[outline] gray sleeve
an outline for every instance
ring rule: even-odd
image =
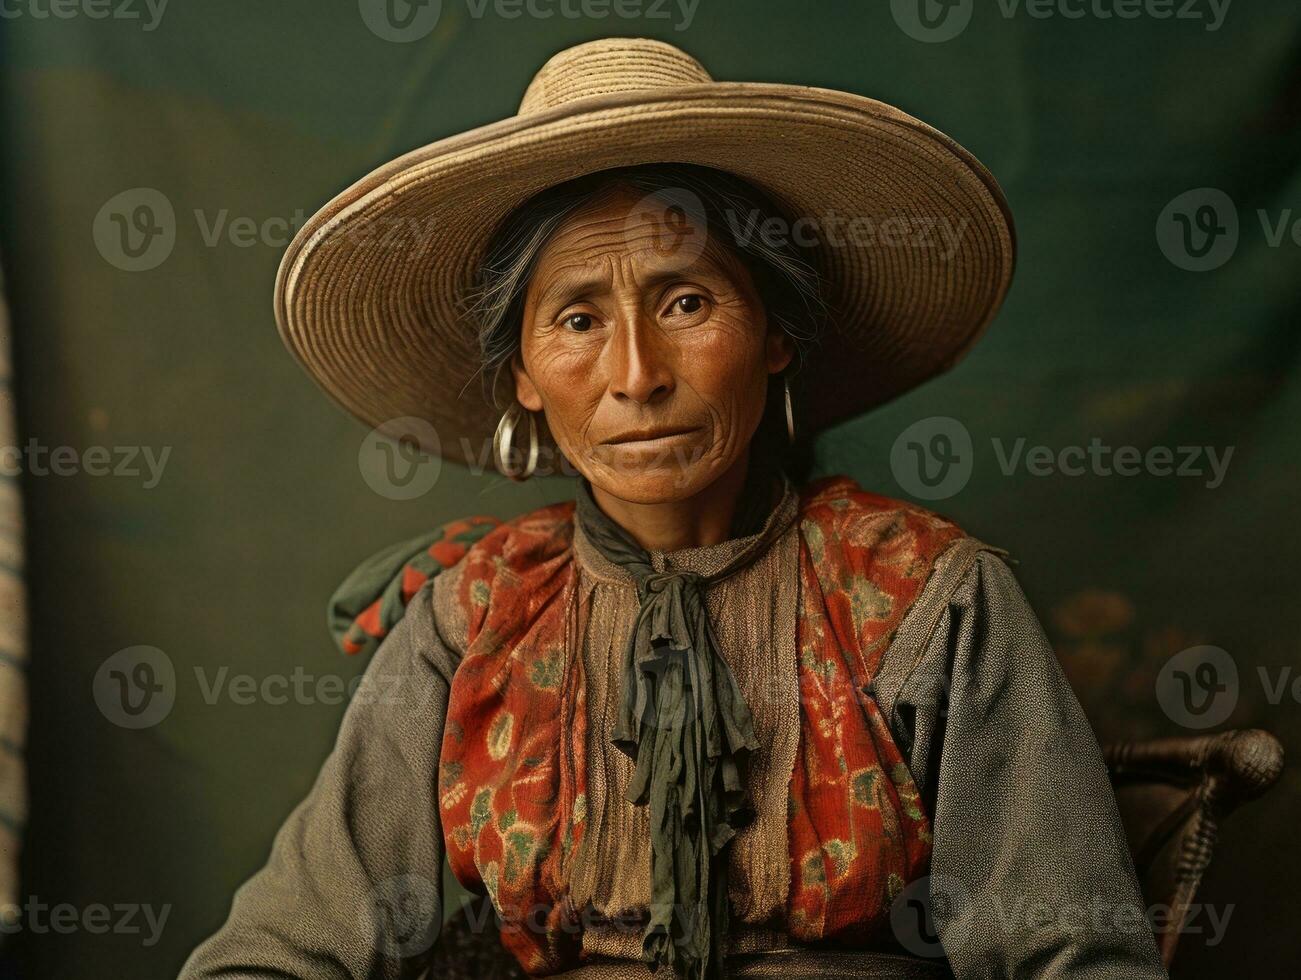
[[[911,656],[891,708],[891,722],[934,822],[930,890],[935,929],[958,980],[982,978],[1077,978],[1081,980],[1166,978],[1149,924],[1106,768],[1095,735],[1014,575],[1001,557],[982,550],[947,582],[940,575],[926,587],[943,592],[918,606],[929,607],[926,640]]]
[[[277,833],[267,864],[237,891],[226,924],[193,952],[179,975],[184,980],[207,978],[402,978],[415,976],[427,960],[441,928],[443,844],[437,798],[437,770],[450,683],[460,658],[436,629],[431,593],[441,574],[414,595],[403,618],[377,649],[345,713],[335,744],[309,793]]]

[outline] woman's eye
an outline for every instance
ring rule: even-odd
[[[585,314],[575,314],[568,317],[563,321],[566,328],[578,332],[584,332],[590,329],[592,325],[592,316]]]
[[[690,294],[679,297],[672,302],[670,309],[670,313],[683,314],[693,314],[698,312],[703,308],[704,302],[704,298],[697,294]]]

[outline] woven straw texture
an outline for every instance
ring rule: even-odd
[[[463,314],[465,297],[492,231],[515,207],[546,187],[595,171],[653,162],[682,162],[729,170],[763,189],[808,230],[856,221],[872,234],[821,233],[816,249],[834,316],[807,366],[802,426],[812,433],[879,405],[952,366],[986,329],[1010,286],[1015,259],[1014,233],[1008,207],[996,181],[974,157],[939,131],[886,104],[844,92],[781,84],[712,82],[698,62],[669,44],[642,39],[614,39],[578,45],[553,57],[534,78],[515,117],[433,143],[382,166],[333,199],[306,223],[287,250],[277,276],[275,310],[283,340],[318,384],[347,410],[394,438],[413,439],[430,451],[461,462],[484,461],[500,412],[485,395],[474,323]]]

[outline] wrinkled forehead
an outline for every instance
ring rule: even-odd
[[[541,281],[556,273],[580,271],[596,273],[618,264],[649,274],[673,272],[702,271],[734,275],[740,265],[731,247],[717,235],[712,236],[699,199],[689,192],[670,189],[651,193],[625,185],[618,185],[601,192],[565,218],[540,251],[533,278]]]

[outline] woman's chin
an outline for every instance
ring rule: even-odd
[[[721,472],[711,461],[650,457],[640,458],[630,454],[619,454],[616,459],[605,457],[591,465],[586,475],[591,483],[613,497],[635,504],[657,504],[675,502],[693,497],[711,484]]]

